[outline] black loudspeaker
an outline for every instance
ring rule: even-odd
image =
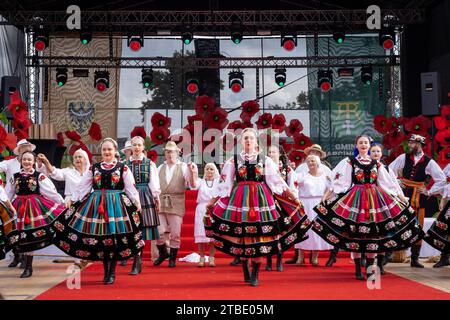
[[[440,85],[439,76],[438,72],[429,72],[425,73],[421,73],[421,94],[422,110],[422,114],[428,116],[434,116],[439,114],[440,98]]]
[[[54,139],[28,139],[29,142],[35,145],[36,145],[36,149],[33,152],[37,154],[42,153],[45,155],[52,165],[55,165],[55,153],[57,149],[58,144],[58,140]]]
[[[1,79],[1,83],[0,104],[0,112],[1,112],[9,105],[10,101],[10,94],[16,91],[20,90],[20,79],[19,77],[9,76],[3,76]]]

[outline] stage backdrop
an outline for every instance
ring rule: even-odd
[[[89,77],[74,77],[72,68],[68,68],[68,80],[64,86],[58,87],[56,81],[56,68],[44,70],[43,90],[42,94],[43,102],[42,123],[54,123],[57,132],[62,132],[74,130],[78,133],[94,155],[99,155],[98,143],[93,143],[88,134],[91,123],[96,121],[101,127],[103,137],[117,138],[117,121],[120,69],[109,69],[109,88],[102,92],[98,91],[94,86],[94,75],[95,69],[89,69]],[[108,38],[94,37],[88,45],[82,45],[78,38],[66,38],[61,36],[51,38],[48,54],[55,56],[84,56],[107,57],[110,51]],[[122,49],[122,40],[116,37],[113,41],[113,55],[120,58]]]
[[[333,86],[330,91],[323,93],[318,87],[317,72],[311,72],[318,69],[308,69],[309,102],[310,110],[310,136],[313,143],[319,143],[327,152],[327,160],[334,166],[346,156],[353,155],[356,135],[367,134],[379,142],[381,137],[375,130],[373,124],[374,116],[381,114],[386,116],[387,110],[386,106],[387,100],[386,91],[389,87],[389,81],[388,68],[384,67],[372,66],[373,75],[371,85],[362,84],[360,67],[355,67],[353,76],[345,77],[339,77],[337,68],[330,68],[333,72]],[[307,55],[311,57],[316,55],[320,56],[367,55],[383,55],[384,51],[378,42],[378,37],[370,36],[348,36],[342,44],[338,44],[330,37],[319,38],[316,47],[313,38],[307,38]]]

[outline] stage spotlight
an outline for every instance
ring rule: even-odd
[[[334,39],[336,43],[341,44],[344,42],[345,38],[345,33],[341,31],[337,31],[333,33],[333,39]]]
[[[278,86],[283,87],[286,83],[286,69],[284,68],[277,67],[275,70],[275,82],[276,82]]]
[[[109,88],[109,72],[107,71],[103,71],[97,70],[95,71],[94,80],[94,86],[97,90],[102,91],[103,91],[107,88]]]
[[[47,32],[43,30],[38,30],[35,34],[34,42],[34,46],[37,51],[42,51],[46,49],[48,47],[49,43],[49,39],[48,32]]]
[[[244,86],[244,74],[242,71],[238,70],[234,70],[229,73],[229,88],[235,93],[237,93],[241,91]]]
[[[242,42],[243,36],[241,32],[237,31],[233,32],[232,31],[231,38],[232,42],[236,44],[240,44]]]
[[[192,32],[187,31],[182,34],[182,40],[185,45],[189,45],[192,41],[193,40],[193,36]]]
[[[319,70],[318,73],[318,86],[321,88],[322,92],[328,92],[331,88],[333,84],[332,81],[332,71],[330,70]]]
[[[92,39],[92,32],[88,30],[85,30],[80,32],[80,40],[83,45],[87,45]]]
[[[379,43],[385,50],[389,50],[392,49],[395,43],[395,33],[393,29],[382,29],[379,33]]]
[[[369,85],[371,85],[372,81],[372,66],[370,65],[365,65],[361,67],[361,80],[364,84]]]
[[[150,68],[143,68],[142,71],[142,84],[144,89],[152,89],[153,87],[153,70]]]
[[[68,77],[67,68],[56,68],[56,79],[57,85],[61,87],[62,86],[67,82]]]
[[[144,45],[144,39],[142,34],[140,35],[129,35],[127,40],[127,44],[130,49],[136,52],[140,50]]]
[[[297,36],[293,34],[286,34],[281,36],[281,47],[282,45],[284,49],[288,51],[292,51],[297,45]]]
[[[199,83],[197,79],[195,78],[191,78],[187,80],[186,85],[186,90],[191,94],[196,94],[199,90]]]

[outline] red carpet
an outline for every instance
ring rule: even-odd
[[[311,299],[318,300],[353,299],[386,299],[390,300],[401,299],[450,299],[450,294],[417,283],[391,274],[382,277],[380,290],[368,290],[365,281],[354,280],[354,267],[349,258],[349,253],[340,252],[338,262],[331,268],[323,267],[330,253],[324,252],[320,254],[321,267],[285,265],[285,271],[280,273],[275,271],[269,272],[260,270],[260,287],[252,287],[242,281],[242,266],[230,267],[229,262],[233,259],[218,251],[217,268],[197,268],[195,263],[178,262],[175,269],[167,268],[167,261],[158,267],[153,267],[149,260],[151,246],[147,244],[144,253],[144,266],[141,276],[128,276],[132,263],[125,267],[117,266],[117,276],[115,285],[106,286],[102,283],[103,273],[103,266],[98,262],[87,268],[81,273],[81,290],[68,290],[65,281],[40,295],[35,299],[42,300],[77,300],[81,299],[104,300],[125,299],[140,300],[144,299],[169,300],[238,300],[242,299],[293,300]],[[181,246],[178,257],[182,257],[193,252],[198,252],[193,238],[196,191],[186,191],[186,214],[183,225]],[[285,253],[285,259],[293,256],[293,249]]]
[[[65,281],[38,296],[36,300],[106,300],[123,299],[130,300],[248,300],[312,300],[347,300],[351,299],[372,300],[409,300],[414,299],[435,300],[450,299],[450,294],[388,273],[381,279],[381,290],[368,290],[365,281],[358,281],[354,279],[353,266],[347,257],[341,259],[331,268],[322,267],[326,259],[320,259],[321,267],[287,265],[284,272],[268,271],[261,270],[260,275],[260,287],[252,287],[242,281],[242,270],[240,266],[232,267],[228,265],[231,259],[217,259],[218,266],[214,268],[198,268],[195,264],[182,262],[178,262],[176,268],[172,269],[167,267],[167,261],[157,267],[152,266],[146,260],[141,276],[128,276],[131,264],[126,267],[117,266],[117,276],[115,284],[106,286],[101,282],[103,277],[102,263],[97,263],[85,269],[81,275],[81,289],[68,290]]]

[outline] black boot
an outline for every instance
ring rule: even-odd
[[[387,263],[392,262],[392,256],[393,252],[392,251],[388,251],[387,253],[386,251],[384,257],[383,262],[383,266],[387,265]]]
[[[108,276],[105,282],[105,284],[113,284],[115,281],[115,273],[117,264],[117,260],[110,260],[108,261],[109,265]]]
[[[156,266],[160,265],[162,262],[168,258],[169,258],[169,253],[168,255],[167,249],[165,244],[161,245],[157,245],[157,246],[159,253],[159,258],[154,261],[153,265]]]
[[[287,260],[286,259],[285,264],[296,264],[298,260],[299,256],[299,250],[301,249],[295,249],[295,254],[293,258],[289,260]]]
[[[23,272],[20,277],[21,278],[27,278],[32,276],[33,271],[32,267],[33,257],[32,255],[26,255],[26,261],[25,268]]]
[[[437,263],[433,265],[433,268],[441,268],[439,267],[449,266],[450,264],[449,257],[450,259],[450,254],[443,254],[441,253],[440,259]]]
[[[7,266],[11,268],[12,267],[17,267],[18,263],[19,264],[21,260],[21,256],[17,251],[13,250],[14,254],[14,260],[13,258],[12,262]]]
[[[234,260],[230,263],[231,266],[235,266],[242,262],[239,256],[236,256]]]
[[[421,246],[422,245],[414,245],[411,249],[411,261],[410,265],[411,267],[420,268],[424,268],[424,264],[423,266],[419,261],[419,257]]]
[[[248,283],[252,282],[251,281],[249,269],[248,264],[248,260],[246,259],[241,262],[243,267],[244,281]]]
[[[382,255],[378,254],[377,259],[377,265],[380,271],[380,274],[383,275],[385,274],[384,265],[385,255]]]
[[[265,269],[267,271],[272,271],[272,255],[268,255],[267,257],[267,261]]]
[[[250,284],[253,286],[257,286],[259,285],[258,274],[259,276],[259,271],[261,263],[252,262],[252,271]]]
[[[26,266],[26,254],[19,254],[20,257],[19,268],[24,269]]]
[[[375,270],[374,271],[375,266],[374,265],[375,259],[373,258],[366,258],[366,267],[365,265],[366,273],[366,277],[368,278],[373,274]],[[371,269],[370,271],[368,270]]]
[[[109,262],[111,261],[104,259],[103,262],[104,272],[104,276],[103,280],[104,284],[107,284],[107,282],[109,275],[109,270],[110,266]]]
[[[364,253],[362,254],[361,255],[361,266],[365,268],[366,268],[367,264],[366,257]]]
[[[355,268],[355,276],[357,280],[365,280],[365,278],[362,273],[361,268],[361,260],[360,258],[356,258],[355,260],[354,258]]]
[[[337,260],[337,255],[339,251],[339,249],[338,247],[334,247],[330,252],[330,256],[327,262],[326,263],[326,267],[331,267]]]
[[[172,268],[176,266],[176,260],[177,256],[178,248],[170,248],[169,259],[169,263],[168,267]]]
[[[277,255],[277,271],[281,272],[283,271],[282,258],[282,254],[280,251]]]
[[[139,253],[135,255],[133,263],[131,272],[128,274],[133,275],[137,275],[141,273],[142,264],[142,260],[141,253]]]

